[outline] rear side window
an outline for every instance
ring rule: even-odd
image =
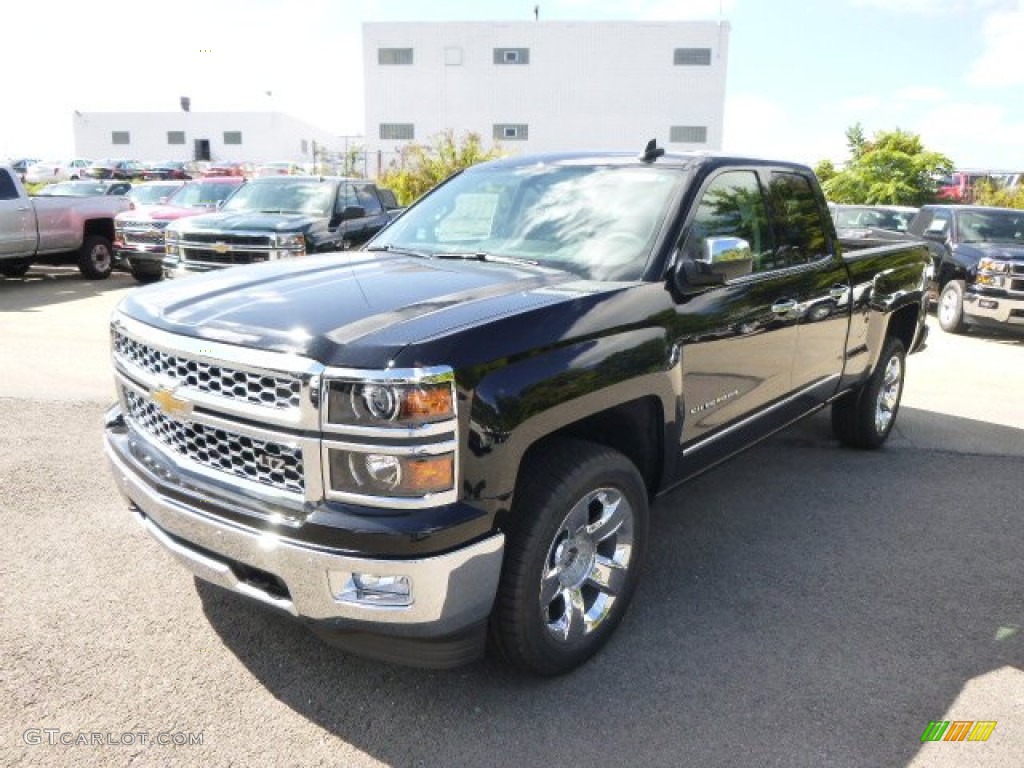
[[[4,169],[0,169],[0,200],[9,200],[18,199],[19,195],[16,187],[8,171]]]
[[[363,186],[359,186],[355,188],[358,204],[365,209],[367,216],[373,216],[382,212],[382,207],[377,197],[370,188]]]
[[[814,262],[829,255],[825,224],[809,179],[797,173],[775,172],[771,176],[770,193],[775,219],[776,237],[778,244],[777,259],[791,265],[799,265]]]

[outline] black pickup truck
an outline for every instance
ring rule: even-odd
[[[363,243],[375,235],[401,211],[392,192],[366,180],[341,177],[270,176],[252,180],[234,193],[218,212],[182,219],[168,226],[164,236],[165,254],[162,271],[165,277],[175,277],[235,265],[262,262],[346,249]]]
[[[378,658],[442,667],[479,657],[487,634],[510,663],[542,675],[565,673],[594,654],[618,625],[633,593],[649,539],[648,506],[654,498],[799,419],[830,405],[835,434],[851,447],[878,448],[894,428],[908,355],[924,339],[926,246],[895,243],[842,257],[817,179],[804,165],[710,155],[667,155],[650,144],[644,154],[569,154],[509,159],[478,165],[448,180],[410,208],[362,251],[249,267],[141,289],[124,298],[112,320],[113,358],[119,400],[106,419],[106,448],[117,483],[148,532],[199,577],[291,614],[337,644]]]
[[[939,325],[949,333],[962,333],[971,325],[1024,331],[1024,210],[951,204],[924,206],[910,223],[907,234],[924,240],[931,250],[934,264],[934,280],[929,289],[937,297]]]

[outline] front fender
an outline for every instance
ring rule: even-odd
[[[665,330],[659,327],[633,330],[606,337],[578,341],[506,365],[485,374],[472,391],[466,456],[463,465],[463,493],[467,499],[510,499],[522,460],[528,449],[542,439],[577,422],[635,400],[653,396],[661,401],[661,412],[674,421],[678,395],[670,363],[669,347]],[[666,428],[651,437],[659,441],[668,440]]]

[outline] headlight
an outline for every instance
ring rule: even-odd
[[[169,230],[165,230],[164,234],[165,254],[168,256],[177,258],[179,255],[179,245],[180,237],[177,231]]]
[[[305,251],[305,239],[302,234],[284,233],[279,233],[274,236],[274,243],[277,248],[296,251]]]
[[[385,453],[376,449],[371,452],[329,447],[329,485],[334,492],[364,496],[380,496],[396,498],[417,498],[452,490],[454,483],[454,452],[446,452],[433,456],[423,451],[412,454]]]
[[[982,272],[1003,273],[1007,273],[1009,270],[1009,264],[1006,262],[996,260],[989,257],[984,257],[980,259],[978,266],[978,270]]]
[[[327,419],[330,424],[339,426],[409,428],[454,419],[454,390],[452,380],[410,383],[332,381],[328,383]]]

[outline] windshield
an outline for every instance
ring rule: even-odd
[[[181,185],[179,184],[148,184],[135,186],[126,195],[137,204],[146,205],[159,203],[161,199],[173,195]]]
[[[435,255],[450,253],[474,253],[531,260],[542,266],[565,270],[591,280],[639,280],[668,210],[686,178],[676,169],[647,167],[551,166],[539,164],[512,168],[498,166],[472,169],[444,184],[407,211],[373,241],[372,245]]]
[[[1024,210],[1020,211],[962,211],[957,218],[961,243],[989,243],[1019,245],[1024,245]]]
[[[906,232],[910,222],[916,214],[914,210],[903,211],[880,208],[855,208],[851,209],[838,209],[835,216],[836,228],[871,228],[882,229],[900,232]]]
[[[223,211],[257,211],[287,213],[304,213],[328,217],[332,209],[335,185],[331,182],[310,181],[298,182],[283,179],[265,182],[252,182],[240,188],[224,205]]]
[[[228,197],[240,185],[234,184],[207,182],[185,184],[169,201],[168,204],[181,207],[198,207],[215,205]]]

